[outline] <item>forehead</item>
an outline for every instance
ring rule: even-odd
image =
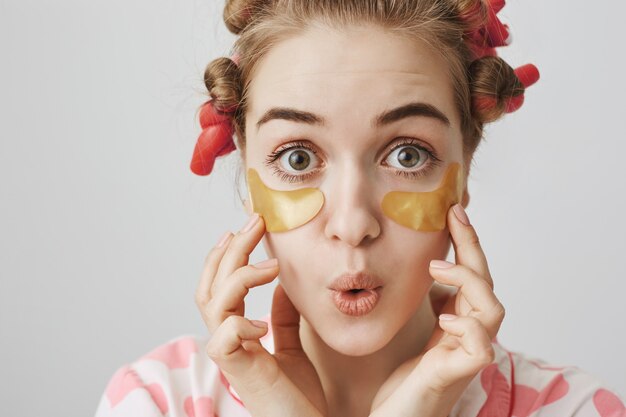
[[[252,127],[267,109],[275,106],[292,107],[320,114],[333,123],[339,120],[354,120],[379,113],[383,110],[410,102],[421,101],[434,105],[448,117],[454,126],[459,126],[453,100],[454,95],[445,60],[426,46],[423,42],[393,35],[375,26],[359,26],[339,30],[327,28],[310,28],[305,33],[287,39],[274,46],[258,63],[250,81],[247,124]]]

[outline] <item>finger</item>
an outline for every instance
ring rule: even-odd
[[[464,316],[470,314],[480,319],[480,320],[487,329],[491,339],[496,335],[504,318],[505,312],[504,306],[500,302],[491,288],[486,282],[471,269],[463,265],[455,265],[448,268],[437,268],[431,266],[429,271],[435,280],[444,284],[457,286],[459,289],[459,295],[462,295],[468,304],[467,308],[462,305],[457,306],[459,315]]]
[[[208,304],[206,308],[207,324],[211,332],[220,326],[229,316],[236,315],[242,316],[245,314],[244,299],[251,288],[268,283],[274,280],[278,274],[278,264],[265,268],[258,268],[253,265],[247,265],[236,270],[220,287]]]
[[[246,225],[240,229],[235,235],[228,246],[219,265],[213,284],[215,286],[220,286],[225,279],[229,276],[237,269],[248,264],[250,254],[254,249],[264,234],[265,228],[263,218],[256,213],[251,218],[258,219],[251,229],[245,230]]]
[[[455,263],[467,266],[476,272],[479,276],[483,277],[492,289],[494,286],[493,281],[488,266],[487,260],[474,227],[471,224],[467,225],[462,222],[459,217],[467,218],[467,215],[461,204],[455,204],[448,212],[448,225],[450,232],[455,253]]]
[[[212,295],[210,291],[219,264],[227,248],[229,243],[234,235],[230,231],[226,236],[226,240],[221,247],[215,246],[211,250],[205,259],[203,271],[202,271],[200,280],[196,289],[195,296],[196,304],[202,309],[210,299]]]
[[[267,327],[257,327],[249,320],[241,316],[234,315],[227,318],[215,331],[212,335],[206,347],[206,354],[215,362],[216,362],[221,370],[235,376],[244,376],[250,373],[256,355],[263,355],[263,351],[270,355],[263,347],[258,339],[264,335],[268,329]],[[242,343],[244,341],[256,341],[257,348],[253,351],[249,351],[243,348]],[[246,346],[251,346],[249,342]]]
[[[448,283],[448,285],[455,285],[459,287],[454,298],[448,300],[444,305],[441,311],[444,313],[466,315],[473,309],[471,304],[468,302],[460,288],[460,283],[456,282]],[[439,269],[443,270],[455,267],[455,264],[446,261],[438,260],[431,260],[429,268],[431,275],[436,281],[442,282],[443,277],[439,275],[435,275]]]
[[[495,357],[495,353],[486,329],[479,320],[473,317],[462,317],[458,316],[452,320],[444,320],[440,318],[439,323],[442,329],[446,332],[457,337],[462,349],[455,349],[451,354],[451,361],[448,365],[458,370],[461,370],[463,375],[476,373],[493,361]]]
[[[273,297],[271,318],[272,320],[272,327],[274,338],[275,353],[290,351],[299,353],[304,351],[303,350],[299,333],[300,325],[300,314],[286,293],[282,285],[278,284],[275,289]]]
[[[490,310],[498,301],[493,291],[486,281],[474,271],[466,266],[447,263],[451,267],[436,267],[441,264],[438,262],[431,262],[429,269],[431,276],[439,283],[458,287],[460,292],[465,296],[470,305],[474,310],[481,311]]]

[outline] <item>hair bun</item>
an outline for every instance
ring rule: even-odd
[[[539,70],[532,64],[527,64],[520,67],[515,70],[499,56],[485,56],[472,62],[469,68],[470,78],[470,87],[472,98],[472,112],[475,118],[482,123],[488,123],[496,120],[506,113],[512,112],[520,108],[523,103],[525,89],[536,82],[539,78]]]
[[[241,95],[240,71],[238,66],[231,58],[221,57],[210,62],[205,69],[204,76],[204,82],[208,92],[214,101],[215,108],[224,112],[229,112],[238,105]]]
[[[237,35],[241,32],[251,23],[252,19],[257,12],[262,9],[263,4],[269,2],[266,0],[227,0],[224,9],[223,18],[226,26],[231,32]]]

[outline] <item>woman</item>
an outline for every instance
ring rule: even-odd
[[[242,416],[623,416],[623,402],[599,380],[575,367],[555,368],[506,350],[496,339],[506,311],[493,292],[494,284],[476,233],[463,208],[470,202],[467,181],[472,157],[481,139],[483,125],[521,106],[525,89],[539,77],[532,64],[514,70],[495,54],[495,48],[509,43],[508,29],[495,16],[504,2],[471,0],[371,1],[227,1],[224,14],[227,27],[238,35],[233,59],[219,58],[208,65],[204,78],[212,99],[201,108],[202,130],[191,167],[199,175],[209,175],[215,159],[239,147],[250,193],[245,205],[251,221],[234,235],[228,231],[207,257],[195,299],[211,336],[184,336],[171,341],[116,371],[103,396],[97,415]],[[271,282],[278,277],[270,314],[262,322],[244,319],[244,298],[250,288]],[[248,266],[249,255],[261,240],[271,260]],[[456,264],[444,262],[452,243]],[[432,281],[459,289],[446,291]]]

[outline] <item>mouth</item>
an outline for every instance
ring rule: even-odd
[[[331,299],[339,311],[346,315],[355,316],[362,316],[372,311],[377,304],[381,296],[383,287],[382,282],[376,275],[363,271],[358,271],[343,274],[335,278],[329,287]]]
[[[377,304],[382,294],[382,286],[371,289],[357,288],[346,290],[333,290],[331,293],[331,298],[338,310],[342,313],[351,316],[362,316],[371,312]]]
[[[382,287],[382,282],[376,275],[363,271],[359,271],[354,273],[345,273],[335,278],[331,285],[328,288],[335,291],[341,291],[343,292],[348,291],[357,293],[361,291],[373,290],[379,287]]]

